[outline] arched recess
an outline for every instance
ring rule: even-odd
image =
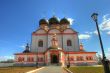
[[[48,47],[52,46],[52,41],[54,35],[57,41],[58,47],[62,48],[62,38],[61,31],[57,29],[53,28],[55,29],[50,29],[48,32]]]
[[[61,33],[61,31],[57,29],[50,29],[48,32],[48,34],[54,34],[52,33],[57,34]]]
[[[38,47],[43,47],[43,40],[39,40],[38,43]]]
[[[36,34],[46,34],[48,32],[41,28],[35,31]]]
[[[72,41],[71,40],[67,40],[67,46],[72,46]]]
[[[64,30],[63,33],[78,33],[76,31],[70,28],[68,28]]]

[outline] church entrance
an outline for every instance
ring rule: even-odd
[[[58,63],[59,61],[57,60],[59,60],[57,55],[51,55],[51,63]]]

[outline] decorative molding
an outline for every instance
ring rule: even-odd
[[[98,52],[63,52],[66,54],[96,54]]]
[[[32,33],[33,36],[40,36],[49,35],[53,35],[53,33],[44,33],[40,34],[36,33]],[[76,35],[78,33],[56,33],[56,35]]]
[[[98,52],[71,52],[73,51],[66,52],[62,50],[49,50],[45,52],[45,53],[49,51],[50,53],[53,52],[64,52],[64,54],[96,54]],[[44,55],[44,52],[40,52],[36,53],[15,53],[15,55],[38,55],[36,54],[40,55]]]

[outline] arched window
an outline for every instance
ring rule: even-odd
[[[42,57],[38,57],[38,62],[43,62],[43,58]]]
[[[40,40],[38,43],[39,48],[40,47],[43,47],[43,40]]]
[[[93,58],[94,57],[90,56],[90,60],[93,60]]]
[[[24,57],[18,57],[18,62],[20,62],[24,61]]]
[[[71,40],[67,40],[67,46],[72,46],[72,44]]]
[[[86,60],[93,60],[93,57],[91,56],[86,56]]]
[[[27,60],[29,62],[33,62],[34,61],[33,57],[28,57]]]
[[[74,61],[74,57],[72,56],[73,57],[69,57],[69,61]]]
[[[77,61],[83,61],[83,59],[84,61],[83,56],[77,56]]]

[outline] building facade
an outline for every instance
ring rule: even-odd
[[[67,18],[63,18],[60,20],[58,20],[58,18],[54,16],[48,20],[46,19],[41,19],[39,22],[39,28],[35,31],[32,34],[32,38],[31,45],[30,47],[27,43],[26,49],[21,53],[15,53],[15,65],[22,65],[29,66],[38,65],[40,66],[45,65],[58,64],[64,66],[68,64],[73,65],[89,64],[90,65],[96,64],[97,62],[96,52],[88,52],[84,49],[82,44],[79,44],[78,32],[77,32],[73,29],[70,27],[70,23]]]

